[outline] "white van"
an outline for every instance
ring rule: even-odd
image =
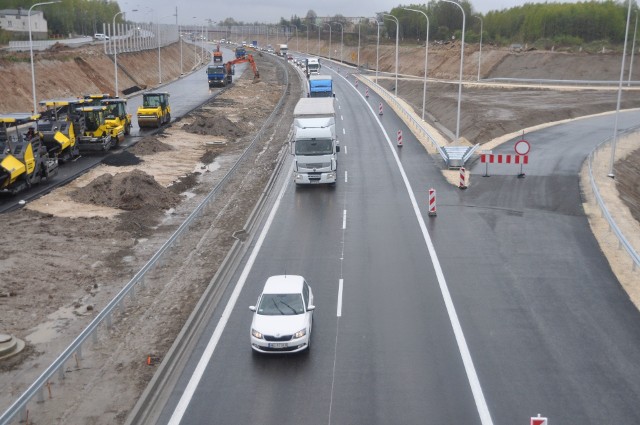
[[[97,33],[93,35],[95,40],[103,41],[111,39],[106,35],[101,33]]]

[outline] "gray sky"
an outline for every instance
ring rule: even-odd
[[[294,15],[304,18],[309,10],[314,10],[318,16],[332,16],[339,14],[347,17],[366,16],[373,16],[377,12],[388,11],[399,5],[420,4],[420,1],[374,0],[323,0],[319,1],[281,0],[234,0],[227,2],[216,0],[185,0],[181,1],[171,0],[118,0],[121,10],[127,12],[127,19],[139,22],[155,21],[159,18],[162,23],[170,23],[175,22],[175,17],[169,16],[174,14],[177,5],[178,9],[179,24],[202,23],[209,19],[217,21],[230,17],[246,23],[260,22],[265,23],[278,23],[281,16],[288,20]],[[536,2],[536,0],[470,0],[476,12],[485,13],[491,10],[499,10],[523,4],[527,2]],[[573,0],[561,0],[557,2],[565,2]],[[129,12],[135,8],[139,12]]]

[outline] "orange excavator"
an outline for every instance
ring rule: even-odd
[[[230,61],[225,64],[225,67],[227,82],[229,85],[232,81],[232,76],[235,72],[234,69],[234,65],[237,64],[247,62],[250,64],[254,74],[254,83],[260,79],[259,72],[256,65],[252,55],[249,54],[243,57],[234,59]]]

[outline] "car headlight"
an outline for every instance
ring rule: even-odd
[[[331,172],[327,174],[327,178],[330,179],[336,179],[336,174],[335,172]]]
[[[252,328],[251,332],[254,337],[258,339],[263,339],[263,334],[260,332]]]
[[[293,337],[297,339],[298,338],[300,338],[306,335],[306,328],[294,333]]]

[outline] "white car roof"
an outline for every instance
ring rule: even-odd
[[[263,293],[273,294],[286,293],[301,293],[304,280],[303,276],[295,275],[278,275],[269,277],[266,282],[264,288]]]

